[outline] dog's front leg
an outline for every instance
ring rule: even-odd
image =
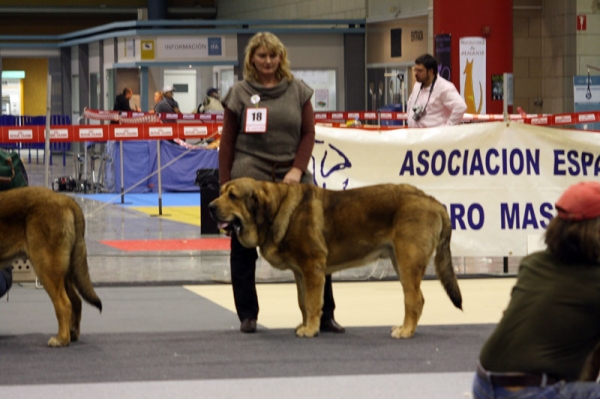
[[[306,324],[307,317],[305,305],[305,286],[302,272],[294,271],[294,276],[297,288],[298,303],[302,314],[302,323],[297,326],[295,330],[297,332],[302,327]]]
[[[303,299],[304,305],[300,305],[303,315],[303,324],[296,329],[296,335],[300,337],[313,337],[319,334],[320,321],[322,310],[325,279],[324,268],[316,267],[312,264],[311,267],[303,269],[303,282],[304,294],[302,299],[299,292],[299,301]]]

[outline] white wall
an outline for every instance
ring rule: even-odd
[[[281,34],[277,36],[284,44],[288,51],[288,57],[291,63],[291,69],[334,69],[336,72],[337,84],[337,109],[345,109],[344,64],[344,43],[342,34],[301,35],[287,34]]]
[[[591,65],[600,69],[600,53],[599,49],[600,37],[600,1],[596,0],[577,0],[577,15],[584,15],[586,18],[586,31],[581,31],[577,32],[577,48],[578,62],[577,75],[583,75],[587,74],[587,65]],[[590,75],[600,75],[600,71],[595,69],[590,69]]]
[[[369,22],[373,21],[392,20],[400,18],[407,18],[427,14],[429,10],[433,5],[433,0],[366,0],[367,6],[366,12]]]
[[[167,85],[188,84],[188,92],[184,93],[175,91],[173,97],[178,102],[181,113],[192,113],[198,104],[196,87],[197,89],[197,83],[196,70],[194,69],[189,70],[183,69],[165,69],[164,74],[164,84]]]
[[[220,19],[253,19],[257,20],[282,19],[357,19],[366,17],[366,2],[369,0],[289,0],[285,1],[277,0],[246,0],[242,1],[238,0],[219,0],[217,18]]]

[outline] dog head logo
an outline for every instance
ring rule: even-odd
[[[315,144],[311,158],[311,165],[308,167],[312,169],[314,183],[315,185],[323,188],[327,188],[328,180],[333,180],[339,172],[352,166],[352,164],[347,156],[343,152],[342,150],[333,145],[322,140],[315,140]],[[342,185],[341,189],[346,189],[349,182],[349,178],[347,178],[342,181]]]

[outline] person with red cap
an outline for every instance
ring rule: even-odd
[[[473,387],[473,398],[600,398],[600,385],[595,382],[598,376],[600,359],[594,359],[594,350],[600,341],[600,182],[582,182],[570,186],[560,197],[555,205],[558,214],[550,221],[545,234],[546,250],[534,253],[521,260],[516,283],[512,290],[510,302],[500,322],[481,350]]]

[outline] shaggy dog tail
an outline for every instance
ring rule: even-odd
[[[442,219],[442,226],[434,260],[436,273],[454,306],[462,310],[462,297],[455,273],[453,267],[450,246],[450,241],[452,233],[452,226],[447,211],[442,205],[441,208],[440,215]]]
[[[74,284],[82,298],[88,303],[92,305],[102,312],[102,303],[100,299],[97,295],[94,289],[90,278],[87,260],[87,253],[84,235],[85,229],[85,220],[81,209],[77,203],[73,201],[71,208],[74,218],[75,236],[71,256],[71,262],[68,273],[72,279]]]

